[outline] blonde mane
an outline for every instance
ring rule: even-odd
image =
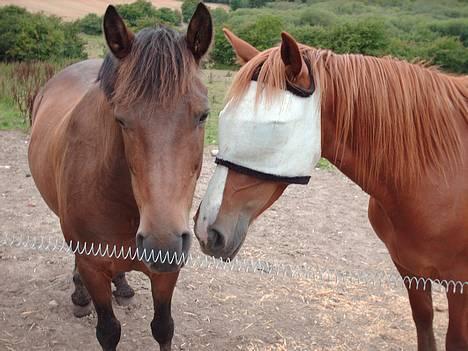
[[[375,182],[381,177],[391,177],[397,186],[407,186],[421,179],[429,169],[433,169],[445,175],[448,170],[443,168],[448,164],[455,169],[461,164],[462,144],[461,137],[456,124],[457,116],[468,123],[468,78],[462,76],[458,77],[444,74],[434,68],[430,68],[387,57],[381,58],[350,54],[339,55],[327,50],[320,50],[301,45],[300,48],[303,58],[309,62],[312,69],[316,87],[320,87],[322,110],[327,106],[333,106],[333,113],[336,120],[336,137],[340,145],[348,145],[356,156],[358,179],[365,184]],[[271,97],[281,89],[285,89],[286,77],[285,67],[282,61],[279,48],[275,47],[261,53],[242,67],[234,80],[228,96],[234,103],[241,98],[249,85],[253,74],[261,67],[258,77],[259,89],[264,91],[267,97]]]

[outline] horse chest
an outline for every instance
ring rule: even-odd
[[[371,198],[369,204],[369,219],[372,226],[377,235],[385,244],[391,256],[392,260],[408,270],[419,275],[424,275],[428,272],[433,272],[436,266],[439,266],[437,256],[442,252],[436,252],[436,248],[441,238],[437,237],[433,231],[419,230],[416,221],[412,222],[407,220],[403,216],[390,216],[382,205],[376,199]]]

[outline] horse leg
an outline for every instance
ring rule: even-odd
[[[174,322],[171,313],[171,302],[174,289],[178,278],[179,272],[174,273],[166,274],[154,274],[150,276],[151,282],[152,292],[154,307],[154,317],[151,323],[151,328],[153,336],[160,346],[161,351],[171,351],[171,344],[174,332]]]
[[[112,297],[111,280],[112,274],[108,271],[99,267],[99,263],[90,265],[87,261],[82,263],[78,260],[78,266],[82,281],[87,288],[90,294],[96,310],[98,318],[96,329],[96,336],[101,346],[104,351],[115,351],[120,338],[121,332],[120,322],[115,317],[112,306]]]
[[[413,319],[416,326],[417,335],[418,351],[437,351],[433,329],[433,318],[432,287],[429,281],[424,290],[418,289],[414,286],[410,287],[405,281],[405,285],[407,289],[409,300],[412,312]],[[411,276],[411,274],[396,263],[395,264],[402,278],[406,276]]]
[[[116,289],[113,293],[117,301],[120,305],[127,305],[131,303],[132,299],[131,299],[135,294],[134,290],[130,287],[126,279],[124,271],[116,274],[112,280],[114,284]]]
[[[75,289],[71,296],[71,299],[74,305],[74,309],[73,312],[76,317],[80,318],[90,314],[92,310],[91,305],[91,298],[87,290],[82,281],[79,273],[77,268],[76,259],[75,262],[75,266],[73,272],[73,281]]]
[[[468,288],[463,293],[459,292],[448,292],[447,294],[449,311],[449,324],[446,339],[446,351],[455,351],[468,350]]]

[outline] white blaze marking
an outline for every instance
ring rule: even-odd
[[[219,165],[218,164],[213,175],[209,182],[205,195],[200,205],[200,209],[196,226],[196,232],[199,239],[206,242],[207,240],[207,230],[208,226],[213,224],[217,218],[222,201],[228,170],[226,167]]]

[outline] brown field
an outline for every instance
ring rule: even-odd
[[[103,14],[106,8],[110,3],[115,5],[134,2],[136,0],[0,0],[0,6],[13,4],[19,6],[24,7],[30,11],[35,12],[39,12],[41,11],[47,14],[55,15],[61,17],[66,20],[73,20],[77,18],[82,17],[89,13]],[[151,1],[155,7],[167,7],[173,9],[180,9],[182,1],[172,0],[151,0]],[[227,8],[227,6],[222,4],[208,4],[210,8],[221,7]]]

